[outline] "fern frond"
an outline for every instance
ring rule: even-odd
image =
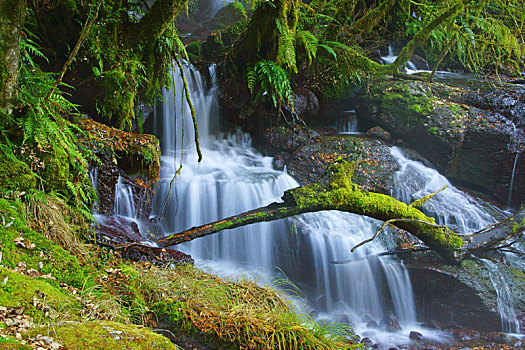
[[[337,54],[333,48],[327,45],[319,43],[318,45],[321,49],[322,48],[334,57],[335,60],[337,60]]]
[[[316,57],[318,45],[318,40],[312,33],[308,31],[304,31],[300,30],[301,31],[297,31],[296,38],[297,36],[297,41],[301,43],[305,50],[307,55],[309,64],[311,64]]]

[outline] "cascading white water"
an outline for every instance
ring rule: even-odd
[[[355,110],[348,110],[343,112],[339,118],[337,119],[334,128],[342,134],[359,134],[359,129],[358,122]]]
[[[412,326],[395,334],[367,329],[365,315],[379,323],[393,311],[402,325],[415,324],[415,309],[409,276],[401,263],[392,257],[364,258],[386,249],[377,240],[351,254],[350,249],[359,242],[373,235],[379,227],[379,223],[371,219],[339,212],[325,212],[301,215],[296,219],[297,233],[293,233],[291,220],[256,224],[198,239],[178,248],[191,254],[198,264],[207,264],[224,271],[227,267],[244,271],[261,271],[268,276],[285,276],[301,288],[308,302],[322,318],[333,319],[341,315],[352,322],[358,331],[367,332],[377,341],[385,343],[406,342]],[[296,181],[285,173],[272,169],[271,158],[260,155],[251,147],[249,136],[238,132],[222,138],[215,123],[217,119],[217,92],[213,82],[214,68],[210,67],[211,85],[207,85],[197,70],[186,65],[184,69],[197,113],[203,160],[199,165],[195,155],[188,107],[181,97],[168,91],[164,92],[165,102],[161,116],[157,118],[155,133],[160,137],[163,155],[161,159],[161,178],[154,204],[154,215],[159,218],[164,232],[179,231],[277,201],[286,189],[297,186]],[[344,265],[332,265],[330,260],[355,259],[355,263]],[[173,176],[182,163],[182,169],[172,183]],[[173,80],[180,84],[177,70]],[[177,86],[176,91],[182,91],[182,86]],[[183,141],[181,130],[185,128]]]
[[[400,170],[395,174],[394,197],[406,203],[416,200],[436,191],[446,185],[447,189],[437,194],[423,206],[423,211],[435,217],[438,223],[446,225],[463,234],[475,232],[498,221],[495,215],[487,206],[483,206],[480,202],[468,194],[452,186],[448,180],[434,169],[429,168],[418,162],[407,158],[399,148],[392,146],[391,153],[400,166]],[[519,333],[519,323],[516,318],[516,312],[514,306],[514,298],[506,282],[503,274],[496,264],[486,259],[482,259],[489,273],[494,288],[497,294],[498,309],[502,322],[502,331]]]
[[[509,208],[511,208],[512,204],[512,194],[514,183],[515,173],[517,164],[519,157],[520,152],[516,152],[514,161],[510,184],[509,191],[507,206]]]
[[[486,259],[481,259],[487,268],[492,283],[497,294],[498,310],[501,316],[502,330],[505,332],[516,333],[520,333],[520,327],[515,308],[514,298],[510,289],[506,281],[506,277],[504,275],[495,263]]]
[[[473,197],[464,192],[457,189],[442,175],[436,170],[425,166],[420,162],[408,159],[398,147],[392,147],[391,151],[392,155],[400,166],[400,170],[394,174],[394,197],[406,203],[410,203],[436,191],[445,186],[449,186],[446,189],[436,194],[430,201],[423,205],[423,210],[429,215],[434,216],[439,223],[445,225],[460,233],[472,233],[488,226],[498,220],[489,209]]]

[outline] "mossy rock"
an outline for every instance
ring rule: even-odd
[[[42,152],[39,156],[44,164],[44,168],[39,173],[46,184],[48,189],[57,191],[61,193],[67,193],[67,182],[70,180],[69,157],[64,148],[60,147],[54,147],[53,151],[49,152]]]
[[[94,349],[142,349],[146,350],[153,349],[180,349],[178,346],[172,343],[165,337],[160,335],[145,327],[133,325],[126,325],[121,323],[106,321],[92,321],[83,323],[59,327],[55,327],[56,339],[62,343],[62,345],[73,350]]]
[[[36,187],[36,178],[30,169],[28,165],[20,161],[16,161],[3,158],[5,159],[0,159],[0,190],[27,191]]]
[[[50,315],[58,316],[66,310],[68,317],[80,317],[81,304],[62,289],[48,283],[49,280],[37,277],[30,277],[8,269],[0,267],[0,280],[6,281],[0,285],[0,305],[6,307],[14,307],[18,308],[23,307],[25,312],[34,316],[37,314],[43,315],[41,308],[35,306],[34,301],[35,297],[43,302],[45,294],[45,305],[51,309]]]
[[[59,281],[78,287],[84,286],[89,280],[88,275],[85,268],[80,265],[78,258],[54,242],[43,236],[42,234],[30,229],[26,222],[24,217],[25,209],[22,203],[19,201],[0,199],[0,251],[2,252],[2,264],[7,267],[14,268],[21,262],[25,263],[27,269],[35,269],[43,274],[50,274]],[[20,237],[23,238],[23,242],[26,246],[34,244],[34,248],[25,248],[16,244],[15,239]],[[6,223],[1,223],[2,217]],[[58,282],[54,281],[52,282],[58,285]],[[42,268],[39,267],[40,263],[42,263]],[[44,226],[48,223],[42,223]]]
[[[77,125],[86,133],[81,142],[95,153],[104,153],[114,158],[115,163],[129,175],[136,174],[145,175],[150,184],[155,184],[158,180],[160,176],[160,146],[159,141],[155,136],[146,134],[138,134],[124,131],[109,127],[103,124],[87,119],[81,119],[76,121]]]
[[[471,260],[466,260],[461,263],[461,267],[457,273],[458,279],[476,291],[483,296],[484,300],[489,306],[493,306],[497,305],[497,293],[492,283],[489,272],[486,265],[480,262],[476,262]],[[515,302],[515,306],[520,310],[525,310],[525,274],[520,270],[507,266],[506,264],[495,262],[497,264],[500,271],[513,294]]]

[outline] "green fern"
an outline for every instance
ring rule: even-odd
[[[287,28],[276,18],[276,26],[279,32],[278,45],[278,50],[276,59],[276,63],[281,66],[285,66],[297,73],[296,57],[295,52],[295,37],[292,31]]]
[[[305,50],[308,58],[309,66],[315,60],[317,52],[318,46],[318,40],[311,32],[307,31],[299,30],[296,35],[298,43],[301,43]]]
[[[261,60],[248,70],[247,75],[248,87],[252,93],[254,103],[259,103],[265,95],[272,100],[274,107],[278,107],[282,104],[293,107],[294,100],[295,96],[292,89],[288,76],[285,70],[274,62],[271,61]],[[255,89],[255,85],[260,88]]]
[[[67,99],[67,94],[58,89],[54,89],[55,75],[51,73],[43,72],[34,61],[33,57],[45,59],[34,41],[26,39],[20,43],[22,62],[19,77],[19,99],[25,113],[22,117],[17,120],[19,126],[23,133],[22,144],[30,146],[42,154],[58,152],[67,155],[67,159],[70,177],[66,181],[66,188],[58,189],[67,200],[85,212],[89,214],[89,206],[93,201],[95,195],[90,183],[87,171],[88,167],[86,156],[90,156],[86,151],[79,149],[77,136],[74,134],[80,130],[63,117],[78,114],[77,107]],[[62,83],[58,87],[73,88],[70,86]],[[39,169],[34,169],[39,177]],[[53,88],[53,93],[49,93]]]

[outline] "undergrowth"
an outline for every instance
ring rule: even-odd
[[[202,271],[190,265],[184,265],[169,269],[159,269],[139,270],[129,266],[123,267],[123,271],[131,275],[130,285],[135,297],[132,303],[136,310],[152,310],[158,318],[167,317],[174,329],[181,328],[188,332],[203,333],[211,339],[217,339],[225,344],[234,344],[242,348],[275,349],[342,349],[354,347],[350,340],[352,334],[349,328],[334,324],[320,326],[307,316],[296,313],[286,296],[274,289],[258,285],[255,280],[246,278],[236,281],[226,280]]]

